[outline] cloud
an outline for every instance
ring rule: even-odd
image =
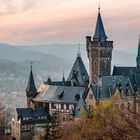
[[[29,10],[31,10],[37,7],[38,6],[38,2],[40,1],[30,0],[1,0],[0,3],[0,8],[2,9],[0,13],[1,16],[9,15],[19,13],[25,12]]]
[[[85,35],[93,35],[97,16],[97,12],[98,2],[95,0],[84,1],[78,0],[37,0],[0,0],[0,7],[2,12],[0,15],[0,20],[2,21],[0,24],[0,40],[7,42],[22,43],[38,43],[42,42],[57,43],[67,43],[78,42],[85,43]],[[140,16],[140,10],[138,6],[138,2],[133,4],[128,0],[128,4],[126,4],[126,0],[122,2],[120,0],[114,3],[110,0],[102,0],[101,7],[101,12],[106,31],[109,39],[116,41],[115,45],[119,48],[130,45],[131,47],[132,43],[136,46],[135,39],[137,43],[137,35],[139,34],[140,24],[139,18]]]

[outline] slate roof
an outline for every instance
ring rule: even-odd
[[[100,12],[99,10],[96,24],[95,32],[93,38],[93,39],[97,39],[100,40],[98,39],[103,40],[101,39],[105,40],[107,39],[107,38],[104,28],[101,16]]]
[[[39,108],[35,108],[35,110],[34,110],[30,108],[16,108],[16,110],[18,115],[18,119],[22,120],[21,121],[21,124],[35,124],[46,123],[50,120],[50,116],[46,109],[42,107],[37,107]]]
[[[58,86],[71,86],[71,81],[49,81],[51,82],[45,81],[44,84]]]
[[[31,68],[29,77],[28,84],[26,90],[27,96],[35,96],[37,91],[35,84],[33,75],[32,68]]]
[[[137,69],[136,67],[118,67],[114,66],[112,75],[123,75],[128,76],[128,75],[136,73]]]
[[[113,72],[112,75],[120,75],[129,76],[130,79],[133,87],[134,91],[140,90],[140,68],[138,67],[118,67],[114,66]]]
[[[129,88],[133,94],[134,92],[130,79],[128,78],[130,77],[124,76],[102,76],[100,80],[99,80],[97,84],[93,85],[92,84],[92,88],[94,95],[95,99],[100,100],[108,99],[112,97],[113,94],[114,96],[114,93],[116,89],[116,88],[120,88],[122,90],[120,91],[126,93],[128,90]]]
[[[83,86],[88,85],[89,77],[84,64],[82,60],[80,55],[77,55],[77,57],[72,68],[68,77],[67,81],[70,81],[75,78],[79,84],[79,86]]]
[[[38,92],[40,93],[33,99],[33,101],[42,102],[46,102],[61,103],[77,104],[79,97],[83,95],[85,91],[85,88],[83,87],[79,87],[63,86],[57,86],[47,85],[43,85],[39,88]]]

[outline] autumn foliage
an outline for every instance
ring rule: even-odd
[[[69,123],[64,124],[61,130],[61,136],[60,140],[139,140],[140,138],[140,115],[135,112],[134,112],[131,110],[126,109],[125,111],[115,107],[115,104],[118,97],[116,96],[114,96],[111,100],[107,100],[102,102],[98,105],[96,107],[92,108],[88,111],[88,117],[82,117],[77,121],[76,121]]]

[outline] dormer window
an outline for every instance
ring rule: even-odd
[[[63,97],[64,91],[62,91],[58,96],[57,94],[57,98],[60,99]]]
[[[77,95],[76,93],[75,98],[77,101],[80,99],[80,95],[78,94]]]

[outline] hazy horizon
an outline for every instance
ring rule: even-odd
[[[140,8],[139,10],[140,1],[134,0],[133,1],[129,0],[122,0],[124,1],[119,0],[115,1],[109,0],[87,0],[89,1],[81,0],[47,0],[49,1],[43,0],[38,1],[30,0],[27,1],[23,0],[0,0],[0,18],[1,22],[0,27],[0,42],[10,43],[15,44],[52,44],[56,43],[69,44],[76,44],[80,43],[85,44],[85,36],[89,35],[93,36],[97,17],[99,2],[101,7],[101,13],[106,33],[109,39],[114,41],[114,47],[118,50],[122,50],[136,54],[138,41],[138,36],[140,33],[139,28],[140,30],[140,19],[139,21],[140,13]]]

